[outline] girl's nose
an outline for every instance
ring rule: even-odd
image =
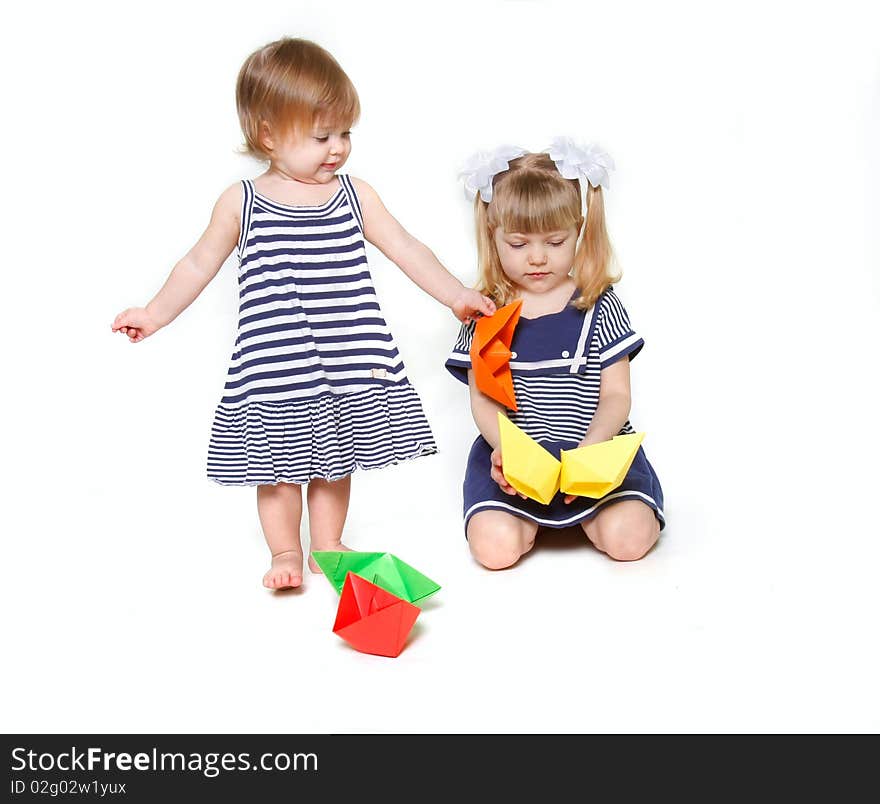
[[[528,261],[530,265],[539,266],[546,264],[547,259],[546,255],[542,248],[537,250],[531,250],[528,255]]]

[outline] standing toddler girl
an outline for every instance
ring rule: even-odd
[[[450,275],[428,248],[412,236],[391,216],[369,184],[339,173],[351,151],[350,128],[359,116],[359,100],[353,84],[331,55],[311,41],[285,38],[262,47],[247,59],[238,75],[236,101],[248,153],[270,163],[264,174],[229,187],[217,201],[209,225],[195,246],[177,263],[162,288],[145,308],[129,308],[116,317],[111,327],[137,343],[173,321],[203,290],[233,250],[238,249],[239,325],[224,392],[215,413],[208,455],[208,477],[224,485],[256,485],[259,516],[272,559],[262,583],[273,590],[302,584],[303,553],[300,541],[301,487],[306,484],[312,550],[339,550],[350,496],[350,474],[357,468],[377,468],[437,451],[432,433],[376,298],[365,253],[365,239],[375,245],[425,291],[450,308],[461,321],[495,311],[491,302]],[[310,568],[320,571],[310,555]]]
[[[634,433],[630,423],[630,362],[643,346],[611,284],[619,278],[610,274],[611,249],[606,230],[602,190],[613,162],[595,147],[581,148],[566,140],[558,140],[547,153],[527,153],[520,149],[503,148],[492,154],[476,155],[466,171],[466,189],[475,196],[480,288],[500,306],[521,299],[521,313],[513,335],[510,364],[517,410],[508,410],[476,388],[469,352],[475,324],[464,324],[446,366],[458,380],[469,383],[472,413],[480,433],[470,451],[464,483],[464,522],[471,553],[485,567],[498,569],[510,566],[532,548],[539,526],[559,528],[580,524],[593,545],[613,558],[626,561],[641,558],[655,543],[664,524],[662,489],[641,446],[621,486],[599,499],[558,494],[547,506],[519,495],[504,477],[497,415],[499,411],[558,458],[561,450],[599,443],[620,434]],[[586,187],[586,217],[582,213],[580,177]]]

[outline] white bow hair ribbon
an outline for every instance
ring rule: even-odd
[[[612,158],[595,144],[580,145],[565,137],[557,137],[552,143],[547,152],[556,165],[559,172],[564,178],[573,179],[584,177],[592,187],[601,186],[607,190],[609,183],[609,173],[616,168]]]
[[[527,153],[526,149],[510,145],[502,145],[491,151],[480,151],[469,157],[459,172],[459,178],[463,179],[465,192],[469,199],[473,200],[478,193],[484,202],[489,203],[492,199],[493,190],[492,183],[494,178],[498,173],[508,170],[510,160],[514,159]]]

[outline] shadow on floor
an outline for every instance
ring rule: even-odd
[[[536,536],[535,545],[531,551],[522,557],[521,562],[538,553],[551,552],[568,552],[576,550],[588,550],[592,551],[596,549],[589,540],[579,524],[571,527],[561,529],[540,527]]]

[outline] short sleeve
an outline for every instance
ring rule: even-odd
[[[624,357],[632,359],[641,351],[645,341],[632,329],[627,312],[617,295],[610,288],[601,295],[599,302],[600,306],[595,336],[598,347],[601,369],[606,368]]]
[[[446,367],[455,378],[464,383],[468,384],[468,372],[471,368],[470,348],[473,339],[476,322],[472,321],[468,324],[462,324],[457,340],[445,363]]]

